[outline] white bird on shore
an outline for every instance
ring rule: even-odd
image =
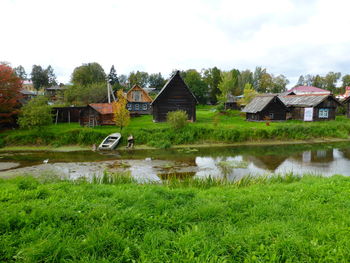
[[[49,160],[50,159],[47,159],[42,162],[45,164],[47,164]]]

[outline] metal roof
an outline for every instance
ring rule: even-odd
[[[287,96],[281,96],[279,97],[284,104],[288,107],[292,106],[303,107],[312,107],[316,106],[325,100],[329,97],[331,97],[336,101],[339,103],[333,96],[329,95],[291,95]]]
[[[269,94],[271,95],[260,95],[256,97],[248,104],[245,107],[242,111],[242,112],[251,113],[256,113],[262,111],[274,98],[278,98],[277,95],[273,94]]]
[[[113,103],[93,103],[88,105],[91,107],[101,114],[112,114],[114,113],[113,108]]]
[[[309,93],[317,93],[322,94],[320,93],[326,94],[330,94],[331,92],[327,90],[326,90],[311,86],[298,86],[293,88],[289,90],[288,91],[288,92],[292,91],[298,93],[298,92]]]

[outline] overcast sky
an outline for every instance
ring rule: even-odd
[[[101,63],[107,74],[114,63],[118,75],[138,70],[153,73],[161,72],[167,78],[173,69],[201,69],[215,66],[224,70],[235,68],[242,70],[262,66],[275,75],[284,74],[294,85],[300,74],[325,74],[330,71],[337,71],[350,75],[350,0],[243,0],[237,1],[231,0],[178,0],[174,1],[158,0],[120,0],[0,0],[0,18],[1,26],[0,49],[0,60],[9,62],[14,66],[23,65],[29,74],[34,63],[44,67],[53,66],[59,82],[68,82],[73,69],[83,63],[94,62]]]

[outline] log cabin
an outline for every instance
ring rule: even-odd
[[[52,109],[52,113],[54,117],[54,120],[55,124],[60,123],[64,123],[79,122],[80,120],[80,115],[82,111],[83,110],[87,107],[85,106],[72,106],[68,107],[53,107]]]
[[[246,113],[246,120],[251,121],[261,121],[270,120],[275,121],[286,120],[286,115],[288,110],[284,103],[280,100],[278,96],[274,94],[267,94],[265,95],[260,95],[256,97],[249,103],[245,107],[242,111]]]
[[[126,97],[128,102],[127,104],[127,108],[130,112],[130,114],[134,116],[137,115],[151,114],[151,107],[152,99],[145,90],[138,85],[136,84],[127,92]]]
[[[158,94],[154,101],[151,103],[153,111],[153,122],[162,122],[166,121],[167,113],[173,111],[182,110],[186,112],[188,116],[188,120],[192,121],[192,122],[196,121],[196,105],[198,102],[195,96],[190,90],[184,81],[181,77],[179,71],[176,71],[173,75]]]
[[[93,127],[99,125],[115,125],[114,118],[114,116],[113,103],[94,103],[90,104],[81,111],[80,116],[80,125],[85,126]]]
[[[339,102],[333,95],[325,94],[313,95],[315,94],[307,94],[303,95],[296,95],[280,96],[281,101],[286,105],[289,110],[289,115],[288,113],[287,119],[299,120],[318,121],[331,120],[335,120],[337,107],[341,105]],[[310,118],[306,120],[305,110],[306,108],[310,109]]]

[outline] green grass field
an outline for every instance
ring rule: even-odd
[[[172,182],[164,185],[138,185],[129,180],[118,180],[113,184],[59,181],[44,182],[30,177],[20,177],[8,180],[0,180],[0,262],[7,262],[350,262],[350,178],[339,176],[328,178],[306,176],[302,178],[291,175],[261,180],[248,180],[234,184],[216,183],[212,181],[203,181]]]
[[[189,123],[184,129],[175,131],[171,128],[168,123],[154,123],[150,115],[132,118],[129,126],[122,130],[123,142],[125,145],[128,134],[132,133],[136,139],[137,145],[146,144],[158,148],[164,148],[174,145],[184,144],[229,143],[258,141],[275,140],[306,140],[322,138],[337,138],[348,139],[350,134],[350,120],[343,116],[338,116],[335,121],[316,122],[306,123],[299,121],[271,122],[269,126],[264,122],[249,122],[245,120],[244,114],[238,111],[231,111],[226,114],[218,114],[213,111],[213,107],[207,106],[199,106],[197,112],[197,121],[194,123]],[[11,130],[0,133],[0,146],[29,145],[52,145],[56,147],[66,145],[91,145],[94,143],[98,144],[106,136],[111,133],[119,131],[119,128],[112,126],[103,126],[92,128],[85,128],[76,123],[74,124],[64,124],[52,125],[38,129],[30,130]]]

